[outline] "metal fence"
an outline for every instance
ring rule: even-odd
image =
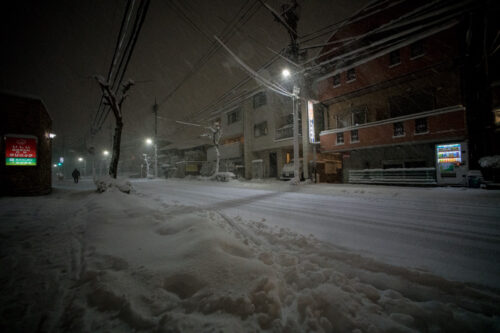
[[[418,184],[431,185],[436,184],[436,168],[394,168],[392,169],[375,169],[353,170],[349,170],[349,174],[348,179],[349,183],[362,183],[385,184]]]

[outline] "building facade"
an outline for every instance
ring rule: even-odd
[[[51,173],[52,145],[50,136],[52,121],[43,103],[39,98],[19,95],[10,93],[0,93],[0,110],[2,119],[0,127],[1,137],[1,144],[0,149],[2,156],[2,163],[0,163],[0,194],[7,195],[34,195],[47,194],[51,192]]]
[[[471,9],[466,2],[452,5],[444,1],[433,5],[425,2],[404,1],[395,3],[380,1],[371,4],[356,14],[330,38],[317,61],[317,71],[310,78],[311,87],[316,98],[323,107],[324,128],[320,134],[320,149],[322,158],[330,158],[337,161],[341,170],[343,182],[455,184],[465,184],[468,170],[477,167],[477,146],[481,144],[471,132],[477,133],[477,123],[471,124],[471,119],[482,111],[470,103],[468,83],[471,78],[467,73],[466,38],[470,21],[463,21]],[[495,124],[492,116],[489,125]],[[482,124],[483,131],[488,126]]]

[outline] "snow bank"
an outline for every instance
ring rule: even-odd
[[[500,155],[495,155],[493,156],[486,156],[479,159],[479,164],[484,168],[500,168]]]
[[[408,332],[431,331],[491,331],[499,329],[499,294],[477,287],[452,282],[430,275],[387,265],[332,247],[312,237],[297,234],[285,229],[270,228],[261,222],[230,218],[220,213],[181,205],[169,206],[146,194],[126,195],[119,192],[107,192],[97,200],[89,201],[85,207],[88,212],[87,250],[85,254],[85,269],[77,286],[75,298],[64,314],[65,328],[84,327],[83,331],[101,332],[114,331],[196,332],[205,331],[244,332],[251,331],[296,332],[313,331],[320,332],[391,331]]]
[[[230,217],[215,211],[180,205],[167,205],[157,194],[146,192],[134,192],[130,194],[109,190],[99,195],[89,191],[57,192],[51,197],[33,198],[37,204],[27,204],[26,197],[0,201],[2,221],[15,221],[0,224],[1,250],[0,263],[3,268],[0,277],[6,288],[0,303],[1,323],[9,323],[7,331],[91,332],[413,332],[445,331],[476,332],[500,331],[500,292],[474,285],[452,282],[432,275],[384,264],[326,244],[314,238],[283,229],[269,227],[261,221],[248,221],[236,216]],[[16,233],[16,224],[22,227],[22,233]]]
[[[133,188],[132,184],[128,181],[120,178],[116,179],[109,176],[105,176],[101,177],[98,177],[93,180],[97,188],[97,192],[101,193],[107,191],[117,189],[122,192],[128,194],[132,192]]]

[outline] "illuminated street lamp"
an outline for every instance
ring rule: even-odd
[[[52,139],[56,137],[56,134],[52,133],[49,133],[49,138]]]
[[[105,150],[104,149],[103,154],[104,156],[108,156],[109,155],[109,151]]]
[[[146,138],[145,142],[147,145],[151,145],[154,144],[154,160],[155,166],[154,170],[155,174],[154,173],[156,179],[158,177],[158,173],[157,156],[157,145],[156,141],[154,141],[150,138]]]
[[[298,130],[299,126],[298,121],[298,96],[300,92],[299,86],[294,82],[293,87],[292,106],[293,110],[293,141],[294,163],[294,182],[298,183],[300,181],[299,160],[299,149]],[[282,72],[282,76],[286,79],[290,78],[291,74],[289,70],[285,68]]]
[[[53,167],[57,167],[58,165],[57,164],[53,164]]]
[[[83,168],[83,174],[86,175],[86,160],[82,157],[78,157],[77,161],[78,160],[80,162],[84,162],[84,168],[83,166],[84,170]]]

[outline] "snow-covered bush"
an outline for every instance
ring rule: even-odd
[[[220,181],[227,182],[231,180],[236,179],[236,175],[234,173],[230,172],[218,172],[213,176],[215,180]]]
[[[487,156],[480,158],[478,162],[479,162],[480,166],[484,168],[500,168],[500,155],[495,155],[493,156]]]
[[[97,192],[101,193],[110,190],[117,189],[122,192],[128,194],[134,190],[132,185],[129,181],[121,179],[116,179],[109,176],[102,177],[98,177],[93,180],[97,188]]]

